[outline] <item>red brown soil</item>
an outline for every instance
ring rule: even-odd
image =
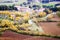
[[[60,40],[60,39],[54,38],[44,37],[38,36],[40,37],[34,36],[25,35],[21,34],[18,34],[14,32],[8,30],[4,32],[4,33],[0,38],[0,40]]]
[[[43,29],[45,33],[50,34],[56,35],[60,35],[60,27],[56,25],[60,22],[40,22],[39,24]]]
[[[53,19],[52,17],[52,20],[59,21],[60,21],[60,18],[56,15],[55,14]]]

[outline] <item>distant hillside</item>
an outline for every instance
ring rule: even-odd
[[[7,6],[15,4],[19,5],[20,4],[27,1],[27,0],[22,1],[24,0],[0,0],[0,5],[9,5]]]

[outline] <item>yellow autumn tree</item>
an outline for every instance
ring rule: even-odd
[[[40,17],[42,17],[46,16],[46,13],[45,12],[41,12],[39,13]]]

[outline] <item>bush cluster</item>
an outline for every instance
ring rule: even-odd
[[[15,8],[14,5],[10,6],[2,5],[0,5],[0,10],[17,10],[16,6]]]

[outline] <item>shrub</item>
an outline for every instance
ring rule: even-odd
[[[60,12],[57,12],[57,16],[60,17]]]
[[[56,11],[60,11],[60,7],[56,9],[58,10]]]

